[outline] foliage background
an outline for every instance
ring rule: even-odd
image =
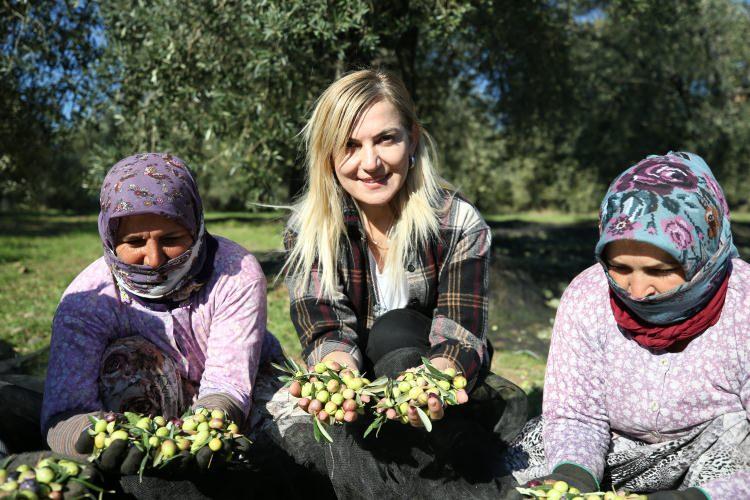
[[[98,186],[105,170],[123,156],[143,150],[169,150],[185,158],[197,173],[209,209],[259,210],[257,203],[286,204],[298,193],[303,181],[298,133],[319,93],[337,76],[359,67],[378,66],[400,74],[415,97],[422,120],[437,140],[442,158],[442,173],[488,214],[533,209],[578,212],[593,210],[612,176],[647,154],[686,149],[702,154],[715,170],[735,208],[745,208],[748,189],[749,107],[750,13],[747,3],[729,0],[527,0],[520,2],[493,0],[190,0],[32,1],[4,0],[0,5],[0,208],[46,207],[82,211],[95,209]]]

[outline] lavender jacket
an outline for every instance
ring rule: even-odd
[[[103,257],[97,260],[80,273],[63,294],[53,322],[50,355],[41,420],[43,436],[60,416],[96,411],[102,408],[98,393],[98,379],[101,357],[108,344],[115,339],[135,335],[146,338],[174,360],[184,378],[199,386],[198,401],[212,395],[230,396],[246,417],[250,408],[254,382],[262,356],[268,356],[279,349],[277,340],[266,331],[266,280],[257,260],[241,246],[225,238],[217,237],[218,245],[215,256],[213,273],[204,285],[171,311],[162,305],[145,305],[119,292]]]
[[[724,307],[718,322],[688,344],[682,352],[655,351],[644,348],[621,333],[611,311],[608,282],[601,266],[597,264],[581,273],[566,289],[557,312],[545,379],[543,410],[545,423],[543,433],[545,452],[550,470],[562,462],[573,462],[585,467],[601,481],[612,432],[624,434],[649,443],[665,442],[684,436],[697,426],[729,413],[745,411],[750,418],[750,264],[735,258]],[[740,470],[725,478],[711,480],[700,486],[714,498],[747,498],[746,484],[750,484],[750,470]]]

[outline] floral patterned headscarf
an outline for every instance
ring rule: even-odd
[[[203,209],[196,183],[184,162],[171,154],[144,153],[130,156],[116,163],[106,176],[101,189],[98,227],[103,246],[105,259],[120,287],[137,296],[150,299],[158,299],[169,296],[178,291],[189,291],[192,279],[200,272],[206,259],[206,233],[204,228]],[[142,265],[133,265],[122,263],[115,253],[116,242],[120,218],[140,214],[154,214],[173,219],[187,229],[193,238],[193,245],[187,251],[156,268]]]
[[[611,289],[639,318],[654,324],[661,325],[682,321],[699,311],[711,298],[724,279],[731,259],[738,256],[732,237],[728,206],[723,192],[710,169],[703,159],[694,153],[669,153],[663,156],[650,156],[620,174],[609,187],[600,207],[600,237],[595,250],[596,259],[608,270],[602,256],[607,243],[620,240],[633,240],[651,244],[666,252],[682,265],[687,281],[683,285],[664,293],[641,299],[634,299],[607,274]]]

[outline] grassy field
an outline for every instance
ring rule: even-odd
[[[486,217],[493,229],[493,254],[491,306],[491,338],[496,349],[493,370],[515,382],[529,392],[539,392],[542,385],[546,354],[557,297],[571,277],[591,263],[590,251],[595,235],[594,215],[563,215],[536,213],[516,216]],[[0,214],[0,340],[11,345],[19,355],[29,353],[48,346],[51,321],[58,301],[65,288],[78,273],[102,254],[94,215],[26,214]],[[289,354],[297,354],[299,345],[288,317],[288,297],[284,284],[275,281],[281,247],[282,222],[279,215],[213,213],[207,216],[209,232],[235,240],[257,255],[266,269],[269,282],[269,329],[276,334]],[[36,373],[44,371],[43,360],[29,368]]]

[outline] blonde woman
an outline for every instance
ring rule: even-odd
[[[525,400],[520,389],[494,375],[494,389],[486,384],[492,353],[487,337],[490,230],[477,210],[437,175],[434,143],[416,116],[414,105],[401,80],[382,71],[363,70],[346,75],[329,86],[320,97],[304,130],[307,174],[306,189],[293,210],[285,240],[288,253],[285,272],[291,300],[291,318],[298,333],[307,364],[333,360],[377,376],[392,375],[420,364],[423,356],[442,369],[451,367],[465,374],[473,391],[467,408],[451,409],[445,421],[439,422],[433,435],[444,434],[440,445],[433,440],[427,453],[438,453],[439,446],[456,446],[451,422],[462,421],[477,405],[497,435],[510,434],[525,417]],[[473,449],[465,455],[463,465],[489,478],[488,464],[475,465],[484,456]],[[432,413],[442,418],[443,409],[435,397],[427,403]],[[337,494],[356,493],[353,485],[335,484]],[[409,422],[414,426],[422,425],[414,409]],[[394,424],[388,427],[392,435],[401,427]],[[415,490],[415,494],[423,498],[426,492]],[[423,434],[411,429],[411,436]]]

